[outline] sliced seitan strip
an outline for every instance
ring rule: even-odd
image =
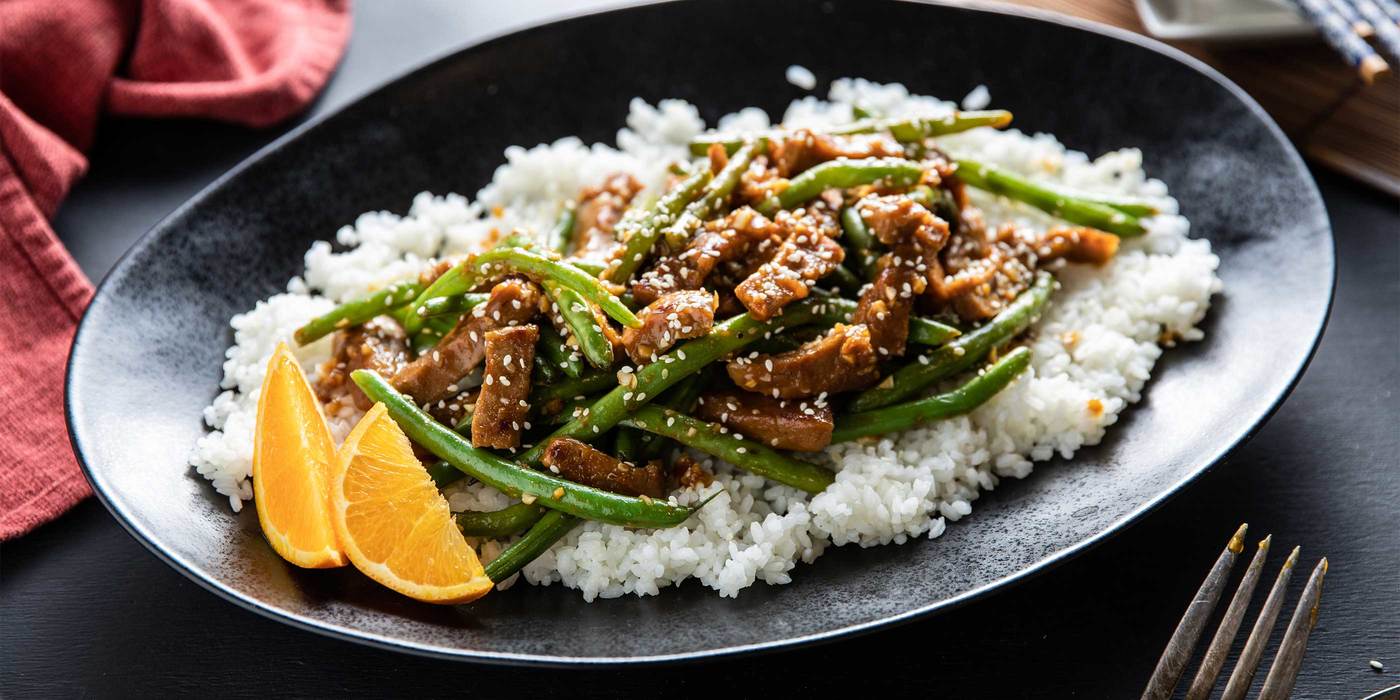
[[[748,391],[783,399],[803,398],[867,388],[879,379],[877,353],[871,342],[869,329],[861,324],[851,325],[837,324],[828,335],[810,342],[795,350],[779,354],[740,358],[730,361],[727,366],[728,375],[738,386]]]
[[[485,365],[483,380],[472,417],[471,439],[474,446],[501,449],[514,449],[521,444],[521,431],[525,428],[530,409],[529,398],[535,346],[539,336],[538,328],[532,324],[497,329],[485,333]]]
[[[834,425],[832,412],[828,404],[798,399],[778,399],[746,391],[726,390],[707,393],[701,397],[697,406],[697,416],[723,425],[745,436],[775,448],[799,451],[818,451],[830,445]]]
[[[606,177],[601,186],[587,188],[581,193],[577,211],[573,249],[573,256],[583,259],[600,262],[610,260],[619,244],[615,235],[615,227],[633,198],[644,187],[628,173],[613,173]]]
[[[360,410],[368,410],[373,404],[350,378],[351,373],[360,369],[369,369],[390,378],[409,362],[407,339],[401,326],[390,318],[382,316],[373,319],[363,325],[344,329],[334,336],[332,357],[322,368],[321,376],[315,385],[318,398],[325,404],[352,402]]]
[[[642,324],[638,327],[625,329],[622,335],[622,343],[629,357],[636,363],[649,363],[680,340],[701,337],[709,333],[712,327],[718,302],[716,296],[710,292],[701,290],[692,290],[667,293],[651,303],[637,315]]]
[[[653,462],[643,467],[633,466],[577,440],[570,438],[556,438],[547,445],[542,457],[543,464],[551,471],[573,482],[592,487],[630,496],[663,497],[665,475],[659,463]]]
[[[487,301],[473,309],[435,347],[404,367],[393,376],[391,382],[398,390],[411,396],[421,405],[447,399],[459,392],[458,382],[482,361],[484,354],[484,336],[487,331],[522,324],[532,319],[541,309],[544,297],[538,286],[526,280],[511,278],[500,282],[493,287]]]
[[[780,229],[770,220],[750,207],[741,207],[721,219],[709,221],[697,232],[685,249],[678,254],[662,258],[632,285],[633,295],[639,302],[649,304],[664,294],[675,291],[700,289],[717,267],[724,263],[742,260],[750,256],[772,256],[781,240]]]
[[[881,134],[838,136],[816,133],[807,129],[798,129],[783,139],[773,141],[770,146],[771,157],[777,173],[783,177],[790,177],[821,163],[840,158],[901,157],[905,155],[904,148],[890,136]]]
[[[832,238],[838,233],[835,217],[825,205],[819,204],[796,212],[781,211],[773,221],[786,235],[784,241],[772,258],[735,287],[735,294],[754,319],[763,320],[771,318],[787,305],[809,295],[809,286],[832,272],[844,259],[844,248]]]

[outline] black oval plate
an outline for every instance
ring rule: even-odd
[[[1333,246],[1324,208],[1302,161],[1260,107],[1210,69],[1149,39],[1052,16],[896,2],[730,1],[648,6],[585,16],[501,37],[435,62],[265,149],[175,212],[142,239],[105,279],[78,332],[70,362],[67,405],[73,443],[100,498],[134,535],[179,571],[240,605],[298,626],[400,650],[482,660],[539,663],[647,661],[703,657],[808,642],[918,617],[986,594],[1075,553],[1117,531],[1199,475],[1250,434],[1284,397],[1309,359],[1326,318],[1333,282]],[[1103,444],[1066,463],[1041,464],[1026,481],[1008,481],[939,539],[868,549],[844,547],[796,570],[790,586],[754,586],[732,601],[692,583],[651,598],[584,602],[574,590],[522,586],[462,608],[433,607],[398,597],[353,571],[307,572],[285,565],[262,540],[252,508],[238,515],[185,462],[193,443],[204,433],[200,410],[215,396],[232,315],[283,289],[309,246],[368,209],[404,210],[418,191],[473,193],[488,180],[505,147],[577,134],[587,142],[612,140],[632,98],[685,98],[709,120],[751,103],[777,114],[801,92],[784,81],[784,68],[796,62],[826,81],[843,75],[902,82],[915,92],[954,98],[983,83],[1023,130],[1053,132],[1070,147],[1094,154],[1125,146],[1142,147],[1148,172],[1166,181],[1198,234],[1213,241],[1226,285],[1204,325],[1207,339],[1166,353],[1142,403],[1128,411]]]

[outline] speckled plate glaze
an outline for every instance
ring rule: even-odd
[[[1312,353],[1327,316],[1334,276],[1332,237],[1318,191],[1298,155],[1256,103],[1208,68],[1154,41],[1064,18],[992,9],[856,0],[751,2],[729,1],[646,6],[584,16],[503,36],[436,61],[266,148],[189,202],[147,234],[103,282],[74,341],[66,401],[73,443],[99,496],[123,526],[173,567],[233,602],[289,624],[390,649],[485,661],[554,664],[638,662],[702,658],[825,640],[919,617],[981,598],[1111,536],[1218,462],[1260,424],[1288,392]],[[466,607],[438,608],[398,597],[351,570],[310,572],[286,566],[262,540],[252,508],[237,515],[185,462],[192,445],[204,432],[200,411],[216,394],[230,316],[283,289],[308,246],[369,209],[404,210],[417,191],[473,193],[487,181],[509,144],[533,144],[576,133],[587,141],[612,141],[632,97],[689,99],[709,120],[751,103],[777,113],[802,93],[782,77],[790,63],[806,65],[824,82],[843,75],[902,82],[918,93],[957,97],[983,83],[1023,130],[1052,132],[1070,146],[1093,154],[1124,146],[1142,147],[1148,172],[1168,182],[1199,235],[1209,236],[1221,258],[1225,288],[1204,324],[1207,340],[1165,354],[1142,402],[1128,411],[1103,444],[988,494],[941,538],[868,549],[842,547],[795,571],[790,586],[755,586],[733,601],[693,583],[652,596],[583,603],[575,590],[521,586]]]

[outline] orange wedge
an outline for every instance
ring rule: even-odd
[[[289,562],[304,568],[326,568],[343,566],[347,563],[331,522],[328,483],[335,456],[334,443],[317,399],[297,360],[284,343],[279,345],[269,361],[258,404],[252,472],[255,504],[263,532],[275,551]]]
[[[474,551],[458,529],[446,501],[414,454],[409,439],[388,415],[384,404],[376,404],[361,420],[341,446],[331,484],[332,519],[339,539],[352,563],[365,574],[393,590],[420,601],[443,604],[464,604],[487,594],[493,587]]]

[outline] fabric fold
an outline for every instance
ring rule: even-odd
[[[0,8],[0,128],[0,326],[0,541],[16,537],[64,512],[91,493],[70,448],[64,416],[64,374],[73,331],[93,293],[92,285],[59,241],[48,221],[88,164],[83,153],[92,143],[100,113],[145,117],[195,117],[265,128],[303,111],[324,86],[344,50],[351,26],[349,0],[6,0]]]

